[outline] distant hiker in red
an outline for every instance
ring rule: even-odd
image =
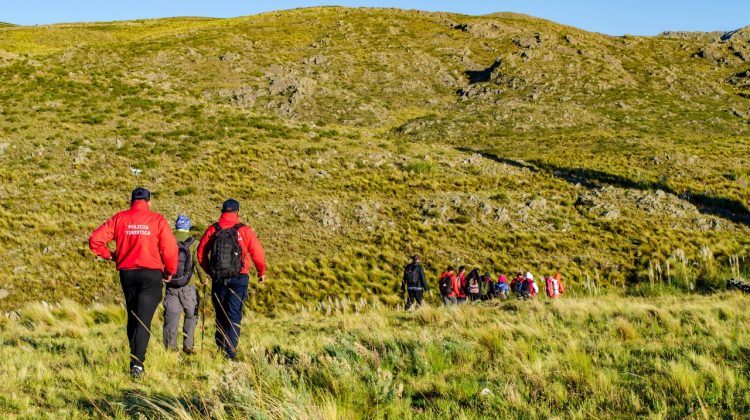
[[[467,277],[464,266],[459,266],[459,270],[456,276],[459,283],[459,287],[458,291],[456,295],[457,301],[459,303],[466,303],[468,295],[468,288]]]
[[[215,342],[228,358],[234,360],[236,356],[239,339],[243,305],[248,294],[250,264],[256,267],[259,282],[264,282],[266,267],[264,252],[260,242],[251,228],[241,223],[239,215],[240,205],[235,199],[228,199],[223,204],[219,221],[208,227],[199,244],[197,252],[199,264],[212,279],[212,301],[216,314],[216,325]]]
[[[549,298],[554,299],[558,299],[564,292],[564,287],[561,275],[558,271],[553,277],[546,277],[546,291]]]
[[[460,290],[460,286],[458,278],[454,273],[454,269],[452,266],[448,266],[447,270],[441,274],[439,281],[439,289],[445,305],[453,305],[457,304],[457,297]]]
[[[131,192],[131,208],[116,214],[93,232],[89,240],[89,248],[102,259],[115,261],[124,295],[127,309],[127,334],[130,346],[130,373],[133,378],[140,378],[144,373],[144,365],[147,347],[150,337],[150,327],[153,316],[162,298],[163,281],[169,282],[177,270],[178,260],[178,250],[177,243],[169,224],[163,216],[150,210],[151,205],[150,192],[143,188],[137,188]],[[107,245],[111,240],[115,240],[115,251],[110,251]]]

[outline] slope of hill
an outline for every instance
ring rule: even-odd
[[[688,290],[712,282],[729,256],[746,254],[750,221],[747,200],[750,195],[750,67],[747,28],[727,34],[667,34],[657,37],[608,37],[521,15],[501,14],[479,17],[387,9],[312,8],[223,20],[187,18],[0,29],[0,208],[1,308],[8,309],[28,300],[110,302],[121,298],[111,265],[95,262],[86,248],[87,234],[109,215],[127,205],[128,192],[137,184],[155,191],[154,207],[171,219],[188,212],[201,230],[217,217],[219,202],[232,195],[243,203],[243,215],[266,245],[271,269],[268,287],[254,290],[249,304],[256,310],[269,310],[329,297],[372,298],[395,304],[401,264],[410,253],[422,252],[432,278],[448,263],[476,265],[494,273],[529,269],[542,275],[559,269],[572,281],[618,286],[658,275]]]
[[[237,364],[215,359],[208,330],[205,352],[188,358],[160,347],[161,330],[155,327],[145,380],[136,383],[127,379],[123,308],[103,307],[88,309],[68,302],[61,307],[46,308],[39,304],[24,307],[17,322],[0,317],[0,341],[3,347],[0,409],[5,415],[29,417],[200,418],[426,418],[635,417],[743,417],[750,409],[750,387],[746,370],[750,319],[747,295],[724,294],[707,297],[687,296],[643,300],[612,297],[562,300],[552,303],[513,301],[491,307],[467,305],[456,309],[426,308],[410,313],[341,302],[274,318],[256,317],[243,333]]]

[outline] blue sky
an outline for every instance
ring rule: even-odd
[[[321,1],[302,1],[286,0],[268,1],[208,0],[0,0],[0,21],[26,25],[68,22],[125,20],[130,19],[181,16],[235,17],[273,10],[320,5],[336,5],[382,7],[446,11],[468,14],[484,14],[501,11],[510,11],[524,13],[593,31],[616,35],[628,34],[651,35],[667,30],[716,31],[726,31],[750,25],[750,0],[618,0],[582,0],[578,1],[544,0],[481,1],[463,0],[446,1],[442,0],[425,1],[417,0],[392,1],[382,0],[358,1],[335,0]]]

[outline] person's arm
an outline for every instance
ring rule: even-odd
[[[418,274],[420,278],[419,280],[421,284],[421,286],[425,292],[429,292],[429,287],[428,285],[423,267],[420,265],[418,268]]]
[[[171,276],[177,273],[178,261],[178,249],[177,242],[168,223],[165,218],[161,217],[159,222],[158,235],[159,248],[165,268],[166,273]]]
[[[113,260],[114,256],[106,244],[114,239],[115,233],[115,226],[114,217],[108,220],[103,224],[93,231],[89,239],[89,248],[94,254],[106,260]]]
[[[209,254],[211,247],[211,243],[215,229],[214,225],[210,225],[206,230],[199,243],[197,250],[197,256],[199,264],[205,273],[211,276],[211,272],[209,264]]]
[[[259,279],[265,277],[266,266],[264,250],[259,240],[252,229],[248,225],[244,230],[246,239],[248,244],[248,251],[257,271]]]
[[[452,279],[453,288],[453,292],[457,297],[461,294],[459,290],[459,280],[455,277],[457,276],[453,276]]]

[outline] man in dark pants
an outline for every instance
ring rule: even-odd
[[[106,260],[115,260],[127,308],[127,332],[131,353],[130,372],[132,377],[137,378],[143,376],[146,351],[150,337],[150,327],[153,316],[162,298],[163,281],[170,281],[177,270],[178,260],[177,244],[167,221],[163,216],[150,210],[151,205],[150,192],[143,188],[136,188],[131,194],[131,208],[116,214],[93,232],[89,240],[89,247],[96,255]],[[111,240],[115,240],[115,252],[110,251],[107,245]]]
[[[198,246],[197,254],[199,263],[203,269],[212,279],[212,301],[216,314],[216,329],[215,340],[218,347],[230,359],[236,359],[243,305],[248,295],[249,271],[252,262],[257,270],[259,282],[264,282],[266,267],[263,249],[253,230],[240,222],[239,213],[240,205],[235,199],[227,199],[222,206],[222,213],[218,222],[208,227]]]
[[[423,268],[420,263],[421,259],[420,255],[413,255],[411,263],[405,266],[404,274],[402,282],[402,293],[407,293],[407,299],[405,309],[408,310],[416,303],[417,306],[422,306],[423,294],[429,291]]]

